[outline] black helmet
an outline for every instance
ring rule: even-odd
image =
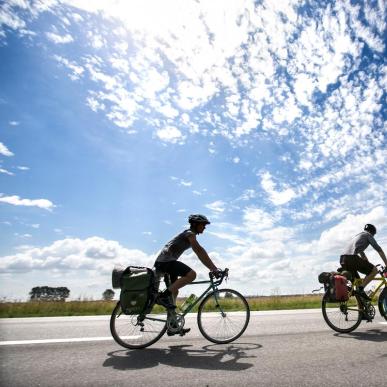
[[[375,235],[377,231],[375,226],[371,224],[367,224],[364,226],[364,230],[368,232],[373,235]]]
[[[190,224],[195,223],[199,223],[210,224],[210,222],[206,216],[199,214],[191,214],[188,219],[188,221]]]

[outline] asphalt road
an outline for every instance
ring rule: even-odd
[[[215,345],[205,340],[197,329],[195,315],[189,317],[185,325],[193,329],[186,337],[165,337],[148,349],[131,351],[120,347],[111,338],[109,328],[109,316],[50,318],[0,319],[0,332],[1,386],[163,386],[303,386],[381,386],[385,384],[387,363],[387,322],[378,315],[372,323],[364,323],[352,334],[337,334],[326,326],[319,310],[293,311],[253,312],[249,326],[244,335],[234,343],[223,345]]]

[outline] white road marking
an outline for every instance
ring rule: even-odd
[[[134,336],[122,336],[121,338],[122,340],[133,339],[138,339],[142,337],[142,335],[138,335]]]
[[[60,343],[84,342],[103,341],[109,341],[114,339],[110,336],[108,337],[93,337],[75,338],[53,339],[31,340],[24,340],[4,341],[0,341],[0,346],[11,345],[16,345],[37,344]],[[133,336],[123,336],[122,339],[138,339],[142,337],[141,335],[137,335]]]
[[[110,336],[111,337],[92,337],[78,338],[56,339],[31,340],[26,340],[4,341],[0,341],[0,346],[11,345],[16,345],[37,344],[58,343],[84,342],[97,341],[109,341],[114,339]]]

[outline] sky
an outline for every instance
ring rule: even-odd
[[[309,293],[319,287],[317,276],[321,271],[337,269],[339,257],[352,236],[361,231],[365,223],[374,223],[378,230],[376,241],[387,250],[386,49],[386,5],[384,1],[305,1],[301,0],[224,1],[10,0],[0,2],[0,299],[25,300],[33,286],[68,286],[71,299],[100,299],[104,290],[111,287],[111,273],[114,265],[152,266],[160,248],[186,227],[189,213],[204,213],[212,222],[198,239],[219,268],[230,268],[229,286],[249,295]],[[180,259],[194,269],[203,280],[208,271],[190,249]],[[366,252],[374,264],[383,262],[370,246]],[[184,288],[183,296],[192,290]]]

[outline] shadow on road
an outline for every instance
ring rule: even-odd
[[[259,344],[245,343],[237,343],[239,344],[215,345],[209,345],[196,349],[191,345],[180,345],[170,346],[164,349],[150,348],[142,350],[119,350],[108,353],[109,358],[104,361],[103,366],[121,370],[150,368],[162,364],[176,367],[217,370],[234,371],[246,370],[254,365],[240,360],[257,357],[254,355],[249,355],[247,351],[253,351],[263,347]]]
[[[359,340],[363,340],[377,342],[386,342],[387,340],[387,332],[380,329],[371,329],[371,330],[359,332],[353,332],[345,334],[341,334],[337,333],[334,335],[341,338],[353,338]]]

